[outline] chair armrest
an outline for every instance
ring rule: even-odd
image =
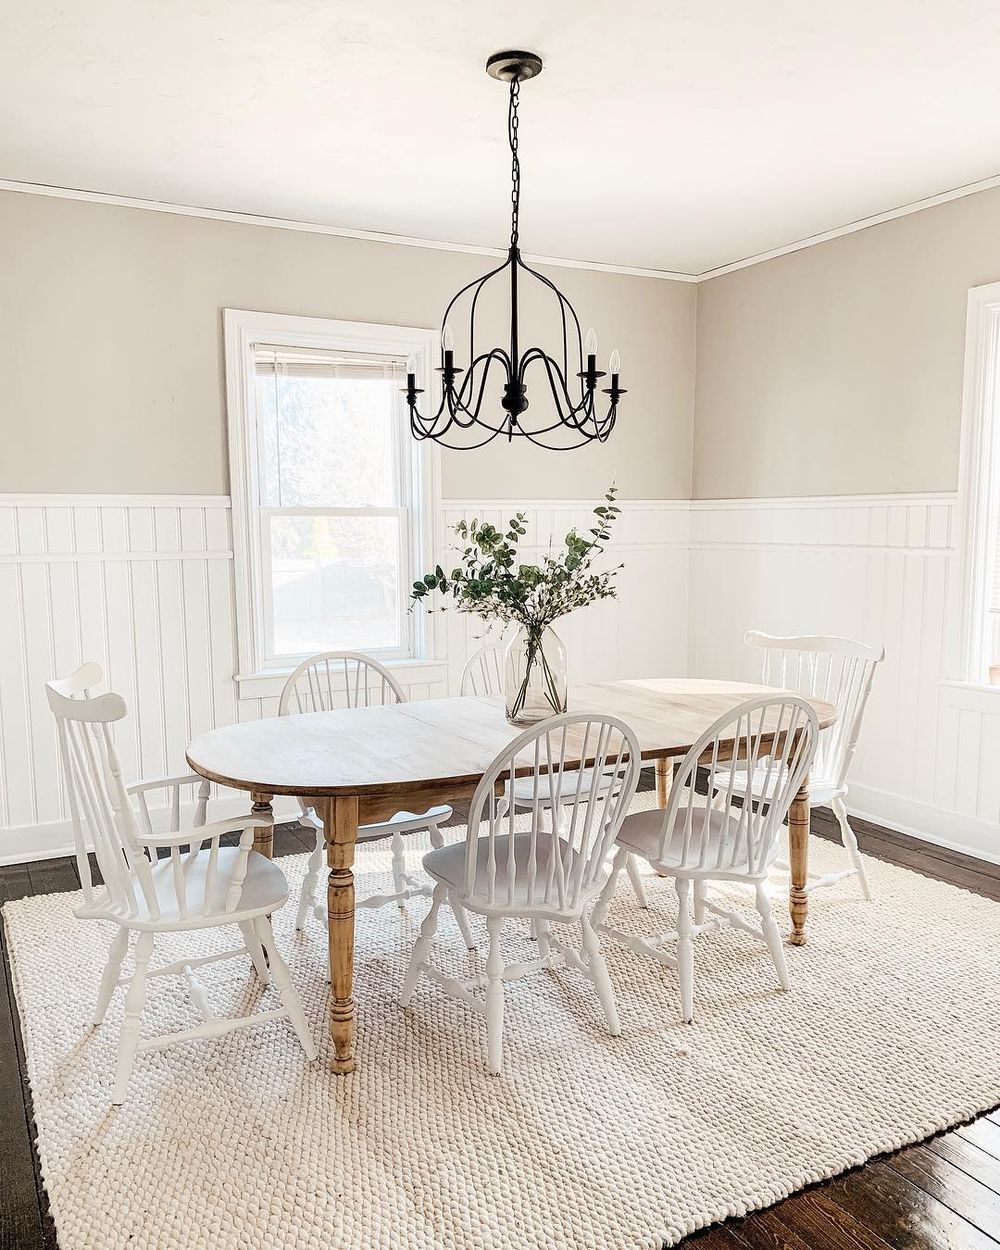
[[[241,840],[241,846],[245,839],[252,843],[252,837],[246,838],[247,832],[257,828],[267,828],[272,826],[273,818],[256,815],[249,815],[215,822],[196,827],[190,830],[160,835],[139,832],[137,840],[141,846],[151,849],[167,848],[216,840],[229,833],[240,832],[245,836]]]
[[[143,779],[126,787],[126,792],[130,795],[142,793],[155,789],[176,787],[189,784],[200,785],[208,780],[197,774],[191,772],[190,774],[174,776]]]

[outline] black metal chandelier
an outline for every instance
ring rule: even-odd
[[[519,437],[551,449],[569,449],[607,440],[615,424],[619,399],[627,392],[619,385],[619,352],[611,352],[608,373],[597,369],[597,338],[592,328],[583,338],[579,320],[570,302],[551,281],[523,261],[519,248],[520,168],[518,149],[518,112],[520,84],[542,72],[542,60],[535,54],[509,50],[489,57],[486,68],[491,77],[510,83],[508,133],[512,162],[512,210],[510,243],[506,261],[461,289],[448,304],[441,326],[441,354],[442,398],[434,415],[420,415],[415,372],[408,371],[405,392],[413,436],[458,449],[474,449],[503,434],[510,442]],[[536,345],[522,350],[519,335],[519,280],[522,276],[540,283],[557,301],[561,330],[561,355],[555,358]],[[508,346],[478,350],[476,331],[477,306],[488,282],[503,275],[509,279],[510,332]],[[463,296],[469,300],[469,365],[466,370],[456,365],[450,315]],[[535,421],[524,418],[529,406],[526,379],[530,370],[547,380],[553,408]],[[502,382],[501,412],[483,412],[496,401],[497,384]],[[606,404],[597,399],[598,382],[610,373],[610,386],[603,388]],[[577,366],[571,374],[571,359]]]

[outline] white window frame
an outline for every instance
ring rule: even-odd
[[[224,309],[224,333],[238,671],[236,678],[241,698],[277,695],[297,660],[269,658],[271,629],[266,608],[270,601],[268,566],[263,547],[263,519],[271,514],[356,512],[337,508],[274,509],[261,504],[260,442],[256,416],[256,354],[260,346],[395,356],[414,362],[418,383],[432,400],[438,383],[432,364],[439,340],[436,330]],[[391,667],[414,668],[440,664],[432,616],[425,613],[405,613],[405,603],[412,580],[432,565],[440,511],[440,453],[436,444],[426,441],[403,444],[412,437],[402,421],[398,432],[404,508],[375,509],[387,515],[400,515],[400,536],[406,558],[401,560],[403,579],[399,590],[404,599],[404,622],[409,627],[404,652],[386,657]]]
[[[989,609],[992,562],[1000,512],[1000,288],[999,282],[970,289],[968,298],[957,521],[958,535],[955,566],[956,627],[952,636],[950,670],[953,684],[972,685],[1000,696],[1000,688],[988,685]]]

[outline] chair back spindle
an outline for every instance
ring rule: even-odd
[[[802,697],[789,695],[752,699],[720,717],[692,746],[678,770],[662,819],[658,856],[683,870],[762,876],[791,805],[811,766],[819,735],[818,719],[812,706]],[[708,770],[709,793],[725,800],[719,807],[695,805],[690,802],[699,767]]]
[[[503,691],[503,646],[497,643],[487,643],[480,647],[468,658],[462,672],[460,682],[460,692],[462,696],[484,697],[501,695]]]
[[[353,651],[332,651],[311,656],[300,664],[287,679],[279,700],[278,715],[307,713],[347,708],[389,705],[406,701],[406,697],[399,683],[389,670],[372,657]]]
[[[835,704],[838,714],[836,723],[821,731],[812,773],[812,782],[843,788],[855,753],[876,667],[884,658],[884,649],[842,638],[826,636],[781,637],[768,635],[759,631],[749,631],[745,637],[746,644],[763,650],[762,680],[765,685],[778,686]]]
[[[639,745],[632,730],[618,718],[581,714],[566,714],[549,719],[521,735],[495,759],[478,785],[471,804],[464,860],[464,895],[491,907],[549,914],[573,914],[603,884],[612,846],[635,792],[641,762]],[[515,779],[530,772],[535,780],[528,832],[516,831],[514,804],[508,800]],[[544,808],[555,814],[552,831]]]

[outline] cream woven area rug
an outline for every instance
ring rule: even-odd
[[[426,901],[359,914],[357,929],[358,1071],[341,1079],[307,1063],[285,1022],[139,1057],[126,1107],[109,1107],[121,994],[100,1031],[87,1027],[109,933],[96,923],[73,920],[71,893],[17,901],[3,909],[35,1105],[42,1168],[62,1250],[257,1250],[302,1247],[311,1250],[501,1250],[659,1248],[704,1225],[771,1203],[804,1186],[1000,1103],[1000,906],[902,869],[870,863],[875,904],[864,905],[850,881],[812,897],[808,947],[788,951],[794,991],[780,994],[764,948],[737,931],[708,936],[697,946],[696,1023],[680,1025],[674,975],[618,947],[608,950],[624,1035],[608,1037],[592,987],[577,972],[551,971],[508,986],[504,1072],[492,1079],[484,1071],[484,1021],[424,980],[407,1012],[397,1002],[406,959]],[[324,936],[316,924],[296,938],[288,905],[275,924],[317,1035],[324,1036]],[[178,982],[154,980],[143,1029],[160,1032],[195,1022]],[[212,966],[204,977],[220,1009],[244,1009],[258,998],[246,968],[236,963]],[[369,847],[359,852],[359,885],[364,892],[385,887],[386,855]],[[473,968],[449,916],[442,924],[439,948],[456,971]],[[671,925],[671,888],[654,878],[650,907],[663,927]],[[615,912],[618,925],[647,923],[623,880]],[[813,863],[820,871],[840,863],[840,849],[814,839]],[[300,856],[280,861],[296,891],[305,865]],[[187,937],[184,952],[210,947],[219,937]],[[528,951],[527,930],[512,937],[510,957]],[[181,948],[165,939],[158,956],[172,959]]]

